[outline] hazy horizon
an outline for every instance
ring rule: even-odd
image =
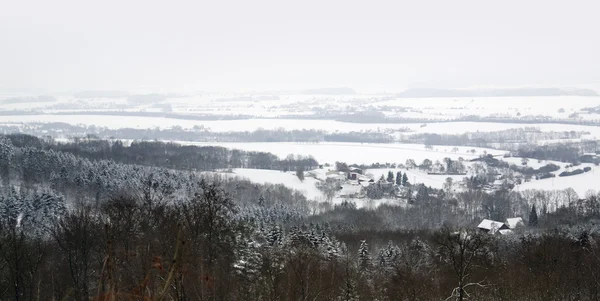
[[[53,2],[37,1],[10,2],[0,12],[0,37],[5,43],[0,49],[0,93],[29,93],[36,94],[93,90],[114,90],[166,92],[213,91],[217,92],[274,91],[332,87],[349,87],[360,93],[396,92],[411,88],[522,87],[600,87],[600,37],[594,32],[600,25],[596,12],[600,7],[597,1],[580,1],[565,3],[554,1],[508,1],[493,3],[474,1],[421,1],[417,3],[405,1],[376,1],[363,4],[345,1],[282,3],[278,1],[228,2],[215,3],[183,1],[172,2],[142,1],[88,3],[66,0]]]

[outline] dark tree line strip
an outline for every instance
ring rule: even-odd
[[[111,142],[106,140],[86,139],[74,142],[60,143],[48,142],[33,136],[17,134],[4,136],[15,146],[57,151],[94,160],[110,160],[120,163],[153,166],[176,169],[204,171],[231,168],[250,168],[284,170],[282,169],[294,170],[301,166],[307,169],[317,168],[319,164],[313,157],[289,156],[282,159],[270,153],[245,151],[212,146],[184,146],[179,144],[154,141],[134,141],[127,147],[120,141]]]

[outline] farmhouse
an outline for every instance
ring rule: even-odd
[[[509,230],[510,232],[510,227],[506,224],[502,222],[495,221],[487,219],[484,219],[477,227],[483,232],[494,234],[499,233],[504,234],[508,231],[502,231],[505,230]]]
[[[349,172],[347,175],[347,179],[350,180],[354,180],[352,181],[358,180],[358,178],[361,174],[354,172]]]
[[[351,172],[355,173],[362,174],[362,169],[354,167],[350,167],[349,170]]]
[[[338,181],[342,181],[346,180],[346,176],[343,172],[329,171],[331,172],[327,172],[326,177],[327,179],[338,180]]]
[[[359,168],[351,167],[350,166],[349,171],[347,174],[347,179],[350,180],[357,180],[362,174],[362,170]]]
[[[375,181],[371,178],[361,175],[360,174],[357,178],[358,181],[361,182],[371,182],[371,183]]]
[[[356,184],[348,184],[348,183],[342,185],[342,190],[341,190],[339,195],[340,197],[357,198],[361,197],[362,193],[362,190],[363,186]]]

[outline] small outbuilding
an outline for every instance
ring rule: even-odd
[[[516,228],[521,226],[521,227],[525,226],[525,225],[522,218],[520,217],[517,217],[513,218],[507,218],[507,223],[506,223],[509,227],[511,229],[516,229]]]

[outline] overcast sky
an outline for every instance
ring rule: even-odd
[[[565,86],[600,82],[600,1],[503,0],[377,1],[272,0],[214,1],[152,1],[103,0],[99,1],[65,0],[14,1],[0,0],[0,92],[24,92],[41,93],[83,90],[223,91],[274,90],[346,86],[361,91],[397,91],[407,87],[454,87],[542,85]]]

